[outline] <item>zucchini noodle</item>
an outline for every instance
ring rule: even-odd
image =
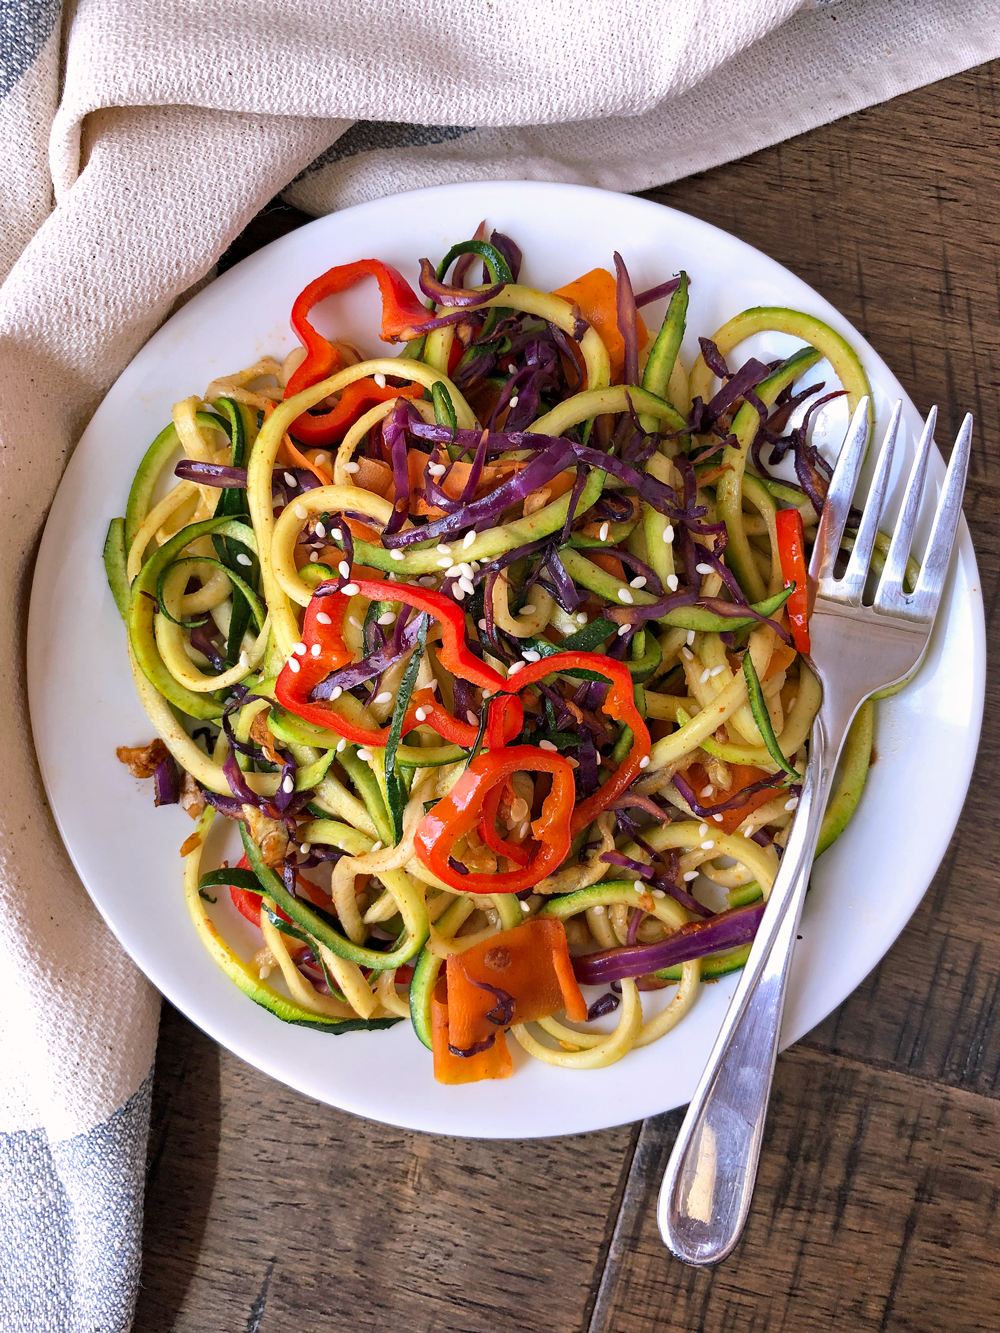
[[[379,260],[348,266],[379,277],[385,337],[405,342],[401,357],[376,357],[319,336],[281,362],[267,355],[181,401],[140,462],[123,518],[113,521],[104,551],[107,574],[125,623],[132,675],[157,739],[119,757],[156,781],[157,804],[181,802],[198,822],[184,844],[184,891],[194,929],[213,960],[242,991],[281,1020],[337,1033],[409,1020],[444,1083],[509,1074],[508,1034],[524,1054],[562,1069],[602,1069],[663,1038],[697,1006],[701,983],[741,966],[781,861],[821,690],[807,660],[807,613],[797,597],[828,474],[802,422],[817,360],[828,358],[852,406],[870,389],[858,357],[836,332],[804,312],[754,309],[730,318],[686,371],[679,353],[688,323],[688,277],[681,274],[660,333],[645,350],[608,274],[594,269],[561,294],[519,285],[514,252],[477,236],[421,270],[424,300]],[[853,726],[819,846],[823,850],[843,831],[863,793],[874,736],[874,704],[867,704]],[[766,331],[793,335],[806,344],[713,415],[716,384],[739,372],[725,361],[747,337]],[[240,836],[244,858],[205,870],[203,846],[217,814]],[[781,434],[811,490],[770,475],[764,443]],[[494,283],[462,292],[445,279],[458,255],[481,258]],[[258,954],[247,960],[224,938],[239,912],[260,932]],[[296,303],[296,329],[308,326],[306,293],[343,290],[343,266],[318,279]],[[642,383],[622,382],[622,348]]]

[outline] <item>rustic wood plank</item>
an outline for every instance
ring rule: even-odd
[[[144,1245],[144,1272],[135,1333],[204,1333],[211,1329],[249,1329],[253,1333],[327,1333],[331,1328],[364,1330],[396,1326],[453,1333],[494,1330],[503,1311],[503,1328],[576,1333],[588,1320],[594,1274],[600,1272],[639,1127],[555,1140],[518,1143],[462,1140],[410,1133],[350,1116],[297,1094],[247,1066],[166,1006],[161,1032],[155,1100],[161,1122],[154,1134]]]
[[[992,1333],[1000,1326],[1000,1272],[994,1260],[1000,1233],[997,1211],[1000,1158],[1000,1106],[994,1100],[798,1047],[781,1056],[753,1210],[745,1235],[731,1258],[715,1270],[694,1270],[673,1259],[661,1244],[655,1221],[657,1189],[680,1119],[679,1112],[644,1122],[604,1284],[587,1333],[824,1333],[833,1326],[860,1333]]]

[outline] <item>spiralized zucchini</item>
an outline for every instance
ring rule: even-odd
[[[555,1010],[529,1022],[503,1020],[522,1052],[562,1069],[600,1069],[665,1036],[696,1006],[701,981],[740,966],[780,862],[821,691],[802,652],[808,627],[789,601],[795,555],[779,532],[781,510],[798,510],[811,537],[830,471],[807,437],[812,365],[829,358],[852,407],[869,389],[862,363],[839,335],[804,312],[758,309],[733,315],[685,370],[688,286],[683,274],[644,362],[629,292],[601,307],[608,278],[590,273],[560,294],[519,285],[512,253],[478,238],[455,248],[437,269],[431,309],[399,297],[414,324],[402,357],[372,357],[318,337],[281,364],[268,356],[182,401],[139,465],[124,518],[114,521],[104,552],[108,576],[124,619],[136,687],[162,748],[145,751],[161,803],[181,798],[199,822],[185,844],[184,890],[196,933],[233,982],[281,1019],[334,1032],[411,1018],[420,1041],[432,1046],[433,1006],[454,959],[536,917],[566,939],[582,978],[595,951],[619,968],[620,983],[590,999],[599,1025],[570,1023]],[[426,851],[435,812],[462,808],[472,775],[513,744],[546,760],[497,777],[494,804],[469,826],[441,823],[437,860]],[[855,722],[821,847],[842,832],[862,794],[872,742],[873,707]],[[734,394],[715,396],[738,369],[727,361],[746,338],[766,330],[794,335],[805,345]],[[216,812],[239,824],[246,859],[232,869],[204,870],[203,847]],[[462,292],[444,279],[459,254],[482,257],[494,286]],[[247,960],[222,938],[237,909],[260,928],[260,950]],[[776,439],[796,456],[799,484],[771,474],[768,452]],[[514,730],[500,739],[490,706],[517,698]],[[454,612],[429,614],[405,590],[445,594]],[[575,794],[555,831],[552,802],[566,771]],[[620,702],[600,667],[615,660],[632,694]],[[667,987],[665,1002],[643,1015],[643,989]],[[287,685],[310,671],[310,693]],[[536,663],[567,652],[547,675]],[[522,889],[504,888],[525,864]],[[545,845],[566,835],[554,859]]]

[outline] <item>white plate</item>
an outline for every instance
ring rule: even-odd
[[[128,487],[142,453],[169,418],[172,404],[268,352],[280,357],[295,343],[287,322],[294,295],[327,266],[371,255],[398,266],[414,282],[420,256],[439,257],[451,243],[470,236],[481,218],[515,238],[525,253],[524,281],[551,289],[622,252],[638,292],[684,267],[693,278],[685,359],[732,314],[756,304],[789,306],[813,313],[844,334],[858,351],[872,380],[880,424],[903,390],[881,359],[824,299],[774,261],[702,221],[637,198],[567,185],[519,182],[444,186],[368,203],[313,222],[243,261],[190,301],[143,348],[103,401],[70,461],[51,512],[39,554],[31,606],[28,651],[31,716],[41,768],[55,818],[80,876],[109,925],[142,970],[173,1003],[217,1040],[259,1069],[321,1101],[388,1123],[437,1133],[489,1137],[531,1137],[601,1129],[676,1107],[689,1099],[736,982],[732,978],[704,987],[693,1012],[666,1038],[608,1069],[577,1074],[516,1056],[512,1079],[453,1088],[434,1083],[429,1055],[403,1023],[389,1031],[332,1036],[283,1025],[240,993],[212,962],[195,935],[183,901],[179,847],[192,825],[179,807],[154,810],[150,783],[136,783],[114,757],[116,744],[147,742],[152,730],[133,692],[124,633],[104,577],[100,553],[109,519],[124,512]],[[817,865],[796,953],[783,1033],[786,1046],[809,1030],[849,994],[885,953],[921,899],[959,818],[977,747],[984,692],[984,624],[978,572],[968,532],[963,525],[949,599],[922,673],[904,693],[879,707],[875,768],[849,830]],[[378,304],[372,283],[337,297],[328,328],[378,354]],[[920,423],[906,399],[908,446]],[[772,357],[792,344],[774,337],[762,344]],[[948,781],[928,786],[928,760]],[[830,411],[828,434],[842,430],[843,420]]]

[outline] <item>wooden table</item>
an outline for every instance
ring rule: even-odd
[[[158,1055],[139,1333],[322,1333],[351,1329],[574,1333],[829,1333],[960,1333],[1000,1329],[1000,1025],[992,1019],[1000,990],[1000,935],[996,899],[1000,845],[995,686],[988,696],[983,748],[962,822],[924,903],[879,968],[836,1013],[780,1058],[756,1198],[745,1237],[732,1258],[713,1273],[690,1270],[666,1255],[655,1226],[655,1191],[680,1115],[580,1137],[522,1143],[431,1138],[356,1119],[300,1096],[243,1064],[166,1007]],[[921,410],[943,403],[943,439],[951,439],[967,408],[978,420],[966,509],[980,563],[992,639],[1000,542],[1000,374],[998,210],[1000,206],[1000,61],[874,108],[707,174],[649,192],[648,197],[704,217],[778,259],[831,300],[886,357]],[[244,253],[297,219],[267,215],[240,241]],[[928,818],[933,818],[933,784],[950,780],[927,755]]]

